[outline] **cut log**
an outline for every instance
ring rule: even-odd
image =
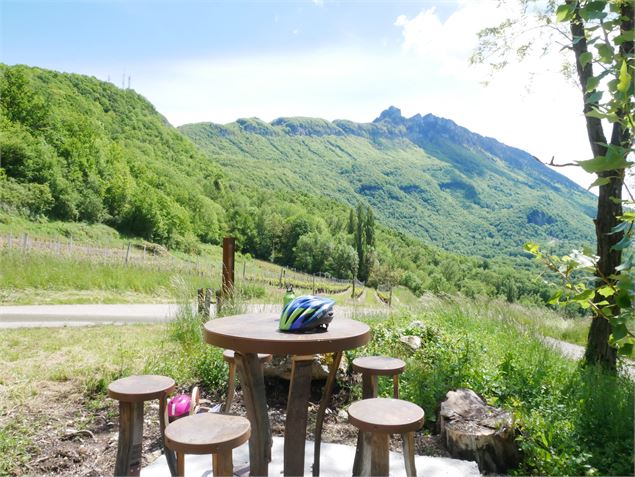
[[[476,461],[481,472],[502,473],[518,465],[520,457],[518,447],[515,441],[515,432],[513,418],[509,412],[487,405],[485,401],[473,391],[468,389],[460,389],[446,393],[446,398],[441,404],[439,413],[438,426],[442,441],[452,456],[458,458]]]

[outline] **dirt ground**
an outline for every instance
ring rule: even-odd
[[[47,397],[37,402],[46,402],[46,406],[32,404],[25,407],[19,414],[28,418],[36,431],[34,457],[27,465],[15,471],[16,476],[37,475],[82,476],[86,477],[112,475],[116,455],[118,434],[118,410],[117,403],[109,399],[87,401],[84,397],[68,389],[68,383],[55,383],[42,391]],[[336,389],[329,409],[326,414],[322,437],[323,442],[333,442],[355,446],[357,437],[356,429],[346,422],[346,414],[342,409],[342,404],[351,401],[347,389]],[[270,421],[274,435],[283,436],[288,382],[280,380],[268,380],[267,391]],[[150,463],[161,454],[161,448],[157,402],[149,402],[145,408],[143,450],[143,465]],[[419,455],[449,456],[441,446],[437,437],[420,431],[416,438],[416,450]],[[323,383],[313,382],[309,409],[309,424],[306,437],[311,439]],[[239,389],[232,406],[232,413],[246,415]],[[393,438],[391,445],[395,451],[401,451],[399,439]],[[214,402],[221,402],[222,396],[202,396]]]

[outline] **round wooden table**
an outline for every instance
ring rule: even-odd
[[[300,334],[278,331],[279,315],[274,313],[257,313],[225,317],[208,321],[204,326],[205,339],[208,344],[235,350],[247,413],[252,429],[250,441],[250,476],[268,476],[268,463],[271,459],[271,434],[266,402],[263,372],[258,357],[258,353],[294,356],[285,427],[284,458],[284,476],[304,475],[304,452],[306,436],[307,406],[310,394],[311,368],[315,354],[334,353],[316,421],[313,475],[319,475],[321,431],[325,411],[334,385],[336,371],[339,366],[343,351],[363,346],[370,340],[370,329],[368,325],[354,320],[335,318],[329,326],[328,331]]]

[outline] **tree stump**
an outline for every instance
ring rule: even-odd
[[[515,432],[512,415],[507,411],[487,405],[483,399],[470,389],[459,389],[447,393],[446,398],[441,404],[439,413],[438,426],[443,443],[453,457],[476,461],[481,472],[503,473],[519,463],[519,451],[515,441]]]

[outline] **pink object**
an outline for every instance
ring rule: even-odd
[[[181,394],[176,396],[168,401],[168,416],[170,420],[185,416],[190,413],[191,402],[191,398],[189,395]]]

